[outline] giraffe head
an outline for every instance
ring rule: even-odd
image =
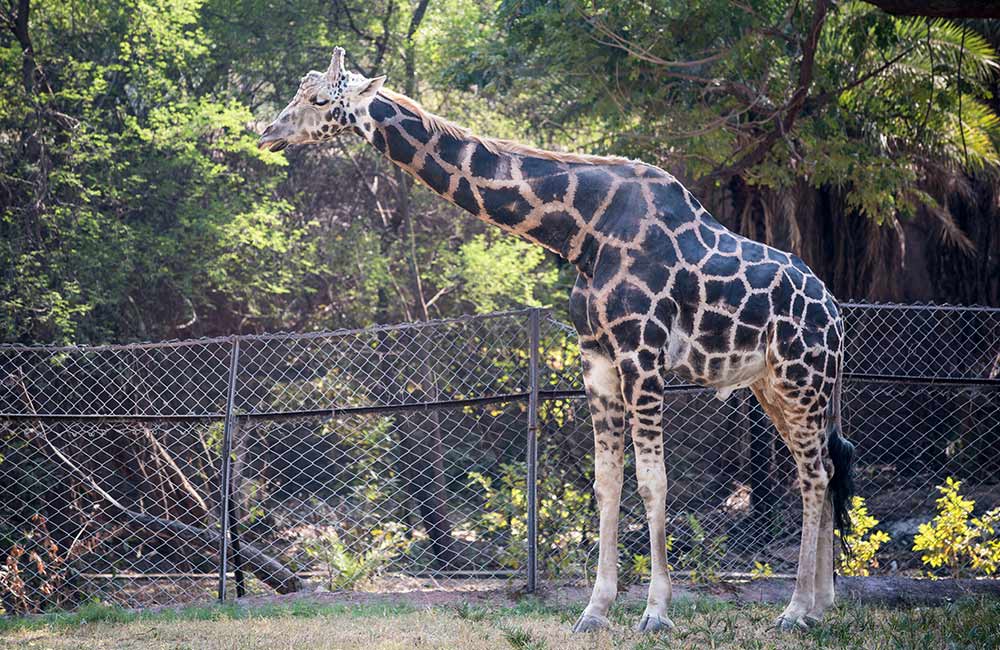
[[[345,70],[343,65],[344,49],[337,46],[334,50],[328,69],[324,72],[310,71],[302,79],[296,94],[290,102],[262,133],[258,144],[259,148],[280,151],[290,144],[305,144],[329,141],[345,130],[359,124],[367,115],[367,105],[377,93],[385,79],[384,75],[371,79],[362,75]]]

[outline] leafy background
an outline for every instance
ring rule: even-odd
[[[997,21],[900,19],[863,2],[712,0],[597,3],[580,0],[397,0],[276,2],[272,0],[4,0],[0,10],[0,340],[97,342],[355,326],[532,305],[562,307],[574,274],[562,261],[485,226],[412,183],[361,141],[347,137],[334,145],[292,148],[279,154],[256,150],[254,130],[284,105],[307,69],[324,68],[333,45],[346,46],[350,65],[368,75],[388,73],[390,86],[482,134],[514,138],[550,148],[632,156],[663,166],[690,185],[722,222],[746,235],[801,254],[842,299],[1000,304],[999,153],[1000,72],[996,60],[1000,31]]]

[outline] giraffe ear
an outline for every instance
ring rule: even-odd
[[[369,99],[375,96],[382,86],[386,78],[385,74],[366,81],[362,87],[358,89],[357,93],[358,99]]]
[[[331,59],[326,75],[329,79],[334,81],[338,79],[340,75],[344,72],[344,67],[343,63],[345,51],[342,47],[335,47]]]

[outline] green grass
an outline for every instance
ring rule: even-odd
[[[551,650],[569,648],[608,650],[692,650],[734,648],[757,650],[993,650],[1000,647],[1000,600],[974,598],[939,607],[880,607],[841,602],[822,624],[806,632],[780,633],[771,626],[781,606],[702,599],[676,600],[670,611],[677,628],[674,632],[644,637],[631,631],[643,608],[636,604],[615,605],[610,613],[612,630],[589,636],[570,635],[569,628],[582,606],[555,605],[533,597],[509,605],[463,604],[458,606],[418,608],[404,601],[386,604],[333,604],[307,601],[250,607],[228,604],[139,613],[93,604],[72,613],[0,620],[0,647],[79,648],[115,647],[132,650],[221,649],[261,650],[277,647],[293,649],[408,649],[413,647],[470,650]]]
[[[323,616],[344,616],[357,618],[400,615],[414,611],[414,607],[402,601],[388,604],[341,604],[323,603],[304,600],[285,604],[268,604],[246,607],[234,603],[194,605],[180,608],[141,612],[95,602],[86,603],[73,612],[54,613],[16,617],[0,616],[0,634],[26,630],[51,629],[63,629],[98,623],[121,624],[140,622],[165,623],[180,621],[213,621],[259,619],[288,617],[311,618]]]

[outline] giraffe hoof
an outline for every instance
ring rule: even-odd
[[[583,613],[573,627],[571,632],[578,633],[586,633],[593,632],[609,628],[611,624],[606,617]]]
[[[775,627],[782,632],[799,631],[807,630],[809,627],[804,617],[796,617],[782,614],[775,622]]]
[[[637,632],[648,633],[652,633],[662,631],[671,631],[675,626],[671,620],[666,615],[650,614],[644,614],[635,628]]]
[[[808,628],[812,628],[818,626],[821,622],[821,618],[810,614],[807,614],[802,620]]]

